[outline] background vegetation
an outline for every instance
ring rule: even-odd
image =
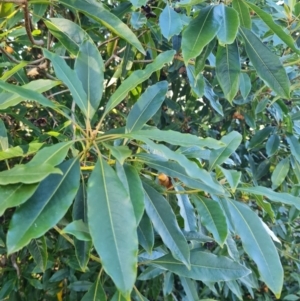
[[[299,53],[300,4],[295,0],[278,1],[240,0],[220,2],[197,0],[164,1],[126,0],[115,1],[77,0],[1,1],[0,6],[0,171],[0,300],[189,300],[300,300],[299,254],[300,164]]]

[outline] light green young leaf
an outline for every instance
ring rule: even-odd
[[[85,40],[80,46],[78,55],[75,64],[74,69],[77,75],[83,86],[83,88],[86,93],[88,102],[87,115],[91,120],[95,113],[98,108],[102,96],[104,80],[104,75],[105,67],[101,56],[98,49],[94,43],[89,40]]]
[[[179,227],[174,213],[171,207],[165,198],[153,188],[147,184],[143,183],[145,191],[145,209],[154,226],[155,229],[162,239],[165,244],[170,250],[175,258],[181,262],[187,267],[189,268],[190,264],[190,251],[186,240],[181,231]]]
[[[30,199],[16,210],[11,220],[7,236],[7,249],[9,254],[16,252],[29,243],[31,239],[40,237],[59,222],[65,214],[73,201],[79,186],[80,172],[79,162],[76,158],[65,162],[58,166],[63,174],[61,175],[54,174],[49,176],[39,184],[37,189]]]
[[[146,123],[158,110],[161,106],[164,100],[165,100],[165,96],[168,90],[168,81],[161,81],[147,88],[145,92],[141,96],[139,99],[133,106],[129,113],[127,118],[126,131],[129,132],[140,130]]]
[[[201,219],[201,223],[212,233],[215,240],[222,248],[227,238],[228,232],[226,218],[219,204],[215,201],[204,197],[199,195],[193,195],[193,200]]]
[[[90,232],[95,248],[101,259],[102,265],[107,274],[112,278],[117,288],[121,291],[124,296],[128,297],[133,287],[136,276],[137,259],[138,245],[136,227],[136,219],[134,213],[133,207],[126,190],[113,169],[100,157],[97,162],[91,175],[88,182],[87,194],[88,208],[88,220]]]
[[[195,58],[201,53],[203,49],[217,34],[220,29],[221,25],[221,21],[219,18],[218,14],[215,13],[214,6],[209,6],[202,9],[196,18],[192,20],[189,24],[184,30],[182,36],[182,52],[184,60],[186,65],[191,58]]]
[[[219,83],[222,89],[226,99],[232,104],[232,102],[239,88],[240,64],[240,57],[236,41],[230,45],[226,45],[223,47],[219,44],[216,57],[216,75]]]
[[[52,53],[43,48],[44,56],[50,60],[52,64],[55,71],[56,75],[69,89],[75,102],[79,107],[85,116],[89,118],[88,103],[88,99],[86,93],[83,88],[83,86],[81,82],[77,76],[76,72],[67,65],[66,61],[56,54]]]
[[[239,20],[238,13],[234,9],[227,6],[222,3],[214,6],[214,12],[215,18],[219,18],[221,23],[219,31],[217,33],[217,37],[221,45],[222,44],[232,44],[234,41],[236,37],[238,30],[240,22]]]
[[[244,249],[257,265],[261,278],[275,295],[278,299],[280,296],[283,283],[283,269],[275,245],[264,227],[259,217],[247,206],[238,202],[227,199],[228,205],[234,224],[236,232],[240,237],[243,244]]]
[[[117,17],[108,10],[104,8],[103,4],[95,1],[89,2],[82,0],[63,0],[59,2],[68,7],[79,11],[83,13],[92,19],[99,23],[104,25],[107,28],[113,32],[118,36],[122,38],[135,47],[142,53],[144,54],[145,52],[142,46],[137,37],[128,27],[125,23],[124,23]]]
[[[161,69],[164,65],[168,63],[173,59],[175,52],[174,50],[170,50],[162,53],[158,56],[156,58],[151,64],[148,64],[144,70],[139,70],[135,71],[126,79],[122,83],[114,93],[111,97],[106,106],[104,114],[105,115],[121,102],[127,95],[130,91],[138,85],[146,80],[156,71]]]
[[[163,268],[172,272],[182,277],[186,277],[192,279],[203,281],[213,282],[235,280],[247,275],[252,272],[244,266],[224,256],[217,256],[213,254],[205,252],[199,251],[191,251],[191,268],[190,270],[183,264],[175,259],[169,254],[154,260],[151,263],[159,267]]]
[[[8,148],[4,151],[0,151],[0,161],[3,160],[5,160],[17,157],[25,157],[34,154],[45,144],[41,143],[32,142],[27,145],[21,145],[14,147]]]
[[[249,57],[259,76],[265,81],[267,85],[275,91],[278,95],[289,99],[290,95],[290,83],[285,70],[280,61],[277,55],[270,51],[253,32],[245,28],[240,28],[240,33],[244,41],[246,51]]]

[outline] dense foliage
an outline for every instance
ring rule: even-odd
[[[194,0],[164,1],[160,0],[103,1],[89,0],[24,0],[0,1],[0,77],[0,300],[213,300],[300,300],[299,254],[300,162],[300,87],[299,83],[300,5],[296,0],[277,1],[236,0],[221,2]]]

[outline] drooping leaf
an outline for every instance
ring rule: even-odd
[[[240,33],[243,38],[245,44],[245,48],[248,55],[259,76],[265,81],[267,85],[271,88],[280,96],[286,98],[290,98],[290,83],[284,68],[279,60],[278,56],[269,50],[260,40],[256,35],[249,30],[245,28],[240,28]]]
[[[231,188],[234,193],[236,189],[240,182],[241,177],[242,173],[240,171],[232,170],[228,170],[221,167],[219,167],[222,172],[224,175]]]
[[[172,7],[171,8],[169,4],[167,4],[161,13],[159,17],[159,22],[162,33],[164,37],[169,41],[172,36],[180,34],[181,31],[183,27],[183,24],[180,17],[180,14],[176,13]]]
[[[0,172],[0,185],[14,184],[19,183],[30,184],[37,183],[41,181],[51,174],[62,174],[61,170],[52,166],[52,165],[46,163],[41,165],[28,164],[24,165],[20,164],[21,165],[16,165],[11,169]]]
[[[69,89],[75,102],[79,107],[83,113],[86,117],[90,117],[89,115],[88,100],[87,95],[83,88],[83,86],[81,82],[77,76],[76,72],[67,65],[66,61],[56,54],[52,53],[43,48],[44,56],[50,60],[52,64],[55,71],[56,75]]]
[[[232,101],[237,93],[239,88],[240,64],[239,53],[236,41],[230,45],[226,45],[223,47],[219,45],[216,58],[216,75],[219,83],[222,89],[226,99],[232,104]]]
[[[244,0],[233,0],[232,3],[233,8],[238,12],[241,26],[242,26],[251,30],[252,24],[250,13],[248,8]]]
[[[146,122],[156,113],[161,106],[165,98],[168,88],[168,82],[164,81],[155,84],[147,88],[138,101],[134,105],[130,111],[127,118],[126,129],[127,132],[137,131],[141,129]]]
[[[202,9],[196,18],[192,20],[184,30],[182,34],[182,52],[184,60],[187,65],[189,59],[198,57],[197,56],[201,53],[203,49],[217,34],[221,26],[221,21],[218,16],[219,15],[215,14],[214,6],[209,6]]]
[[[259,217],[248,207],[243,204],[228,199],[228,205],[234,224],[236,232],[240,237],[243,244],[244,249],[257,265],[261,278],[278,299],[280,297],[283,281],[283,270],[275,245],[264,227]]]
[[[274,189],[274,190],[280,185],[281,185],[287,175],[289,171],[290,159],[289,157],[282,159],[276,166],[273,172],[271,177],[272,185],[272,189]]]
[[[214,39],[206,46],[205,46],[203,50],[199,56],[198,55],[195,61],[195,74],[197,75],[204,69],[205,65],[205,63],[207,59],[211,53],[211,52],[214,48],[216,43],[216,39]]]
[[[81,300],[82,301],[105,301],[107,300],[105,292],[102,286],[101,282],[100,273],[99,275],[96,279],[96,280],[90,287]]]
[[[232,8],[227,6],[222,3],[221,4],[214,6],[214,14],[215,18],[219,18],[220,20],[220,28],[218,32],[217,33],[217,37],[220,43],[224,45],[225,44],[232,44],[234,41],[236,37],[238,31],[239,25],[239,20],[238,13]]]
[[[189,278],[183,277],[178,277],[180,278],[180,282],[183,287],[185,293],[188,301],[198,300],[199,298],[197,290],[197,285],[195,281]]]
[[[246,99],[249,94],[251,90],[251,81],[248,75],[249,74],[244,73],[240,73],[239,83],[239,87],[241,94],[244,99]]]
[[[61,3],[68,7],[79,11],[83,13],[97,22],[103,24],[107,28],[113,32],[118,36],[122,38],[135,47],[142,53],[144,54],[145,52],[141,44],[135,34],[130,30],[126,24],[122,22],[119,18],[106,9],[105,8],[102,3],[94,1],[93,2],[89,2],[82,0],[62,0]]]
[[[148,79],[155,71],[159,70],[166,64],[170,62],[173,58],[176,51],[170,50],[162,53],[158,56],[156,58],[151,64],[148,64],[144,70],[139,70],[135,71],[126,79],[123,82],[114,93],[111,97],[106,106],[104,114],[105,115],[121,102],[125,98],[129,92],[131,90],[141,83]]]
[[[189,267],[190,263],[190,251],[187,242],[180,229],[177,223],[176,218],[172,209],[164,197],[153,188],[147,184],[143,183],[145,191],[145,209],[154,226],[155,229],[172,253],[174,257],[181,261],[185,266]]]
[[[38,267],[44,272],[46,270],[48,257],[47,246],[45,237],[41,237],[40,239],[32,239],[28,246],[27,246],[30,253]]]
[[[9,254],[14,253],[29,243],[30,240],[41,236],[59,222],[60,220],[65,214],[72,202],[76,194],[79,184],[79,180],[80,176],[79,171],[79,161],[76,159],[71,159],[59,165],[59,169],[64,173],[61,175],[54,174],[49,176],[40,183],[37,189],[30,199],[26,203],[21,205],[15,212],[11,220],[9,230],[7,236],[7,248]]]
[[[88,241],[92,240],[91,239],[88,227],[82,220],[75,220],[67,225],[63,230],[62,233],[67,233],[75,236],[78,240]]]
[[[273,130],[273,127],[268,126],[256,132],[254,136],[251,139],[248,145],[248,150],[252,149],[256,147],[261,147],[263,146],[263,142],[270,134]]]
[[[189,64],[186,69],[189,80],[190,85],[192,90],[195,94],[198,97],[202,97],[204,93],[205,82],[204,79],[203,75],[200,73],[196,75],[194,66],[190,66]]]
[[[88,205],[88,220],[90,232],[95,248],[100,256],[103,268],[112,279],[117,287],[125,297],[129,295],[134,285],[136,275],[137,253],[138,248],[136,228],[136,221],[132,204],[126,191],[123,185],[112,168],[101,158],[99,158],[88,181],[87,195]]]
[[[210,199],[197,195],[199,196],[193,196],[193,200],[201,219],[201,223],[212,233],[215,240],[222,247],[227,237],[228,233],[226,218],[223,211],[218,203]]]
[[[147,214],[145,212],[138,226],[138,227],[137,231],[139,244],[150,254],[152,251],[152,250],[154,243],[154,233],[152,224]]]
[[[291,152],[298,162],[300,163],[300,144],[299,140],[294,136],[292,135],[288,135],[287,134],[286,139],[290,147]]]
[[[102,96],[104,79],[104,73],[105,69],[103,61],[98,49],[94,43],[89,40],[85,40],[80,46],[78,55],[76,60],[74,69],[77,75],[83,86],[84,91],[86,92],[88,103],[88,109],[87,107],[88,114],[87,116],[91,119],[98,108]]]
[[[175,259],[169,254],[154,260],[151,262],[157,266],[163,268],[181,276],[196,280],[212,282],[233,280],[248,275],[251,271],[244,266],[226,257],[222,256],[217,256],[213,254],[205,252],[199,251],[191,251],[191,268],[190,270],[182,263]]]
[[[0,151],[6,151],[8,149],[9,145],[8,141],[7,132],[4,122],[3,122],[1,118],[0,121]],[[1,152],[0,153],[1,155]]]

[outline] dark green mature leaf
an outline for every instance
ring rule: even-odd
[[[273,242],[258,216],[248,207],[238,202],[228,199],[227,201],[229,210],[233,220],[236,232],[240,236],[244,249],[257,265],[261,278],[269,288],[270,288],[278,299],[280,296],[283,283],[283,269],[275,246]]]
[[[2,109],[15,105],[24,100],[30,100],[35,101],[42,105],[46,107],[55,108],[55,105],[49,100],[40,93],[32,89],[32,84],[29,88],[28,85],[24,87],[9,84],[1,80],[0,81],[0,88],[7,92],[14,93],[12,94],[4,94],[4,98],[3,96],[1,96],[0,101],[0,108]],[[55,81],[57,82],[51,82],[55,85],[54,86],[58,84],[59,82]]]
[[[232,5],[234,9],[238,12],[241,26],[246,28],[251,29],[252,25],[250,13],[248,8],[244,0],[233,0]]]
[[[82,41],[89,39],[89,35],[79,26],[75,23],[67,19],[63,18],[49,18],[50,21],[45,20],[44,22],[50,31],[52,35],[56,37],[66,48],[72,55],[77,55],[79,50],[79,46],[84,42]]]
[[[218,16],[219,15],[215,14],[214,6],[208,6],[200,11],[199,15],[189,23],[187,27],[184,30],[182,36],[182,52],[184,60],[187,65],[189,59],[197,57],[201,53],[203,49],[217,34],[221,26],[221,21]]]
[[[268,126],[256,132],[255,134],[250,141],[248,145],[248,150],[252,149],[256,147],[263,147],[263,142],[270,134],[273,130],[273,127],[269,126]]]
[[[222,89],[226,99],[232,104],[232,101],[237,93],[239,88],[240,64],[240,58],[237,43],[235,42],[230,45],[226,45],[223,47],[219,44],[216,59],[216,72],[217,78]]]
[[[245,28],[240,28],[240,33],[243,38],[245,44],[245,48],[248,55],[259,76],[265,81],[267,85],[271,88],[280,96],[286,98],[290,98],[290,83],[284,68],[281,63],[277,55],[270,51],[260,40],[256,35],[249,30]]]
[[[103,61],[98,49],[94,43],[89,40],[85,40],[80,46],[78,55],[76,60],[74,69],[77,75],[83,86],[84,91],[86,92],[88,103],[88,116],[90,120],[98,108],[102,96],[104,79],[104,73],[105,69]]]
[[[139,70],[135,71],[126,79],[123,82],[114,93],[111,97],[106,106],[105,110],[104,115],[108,113],[112,109],[120,103],[126,97],[130,90],[131,90],[141,83],[148,79],[154,72],[161,69],[164,65],[168,63],[173,59],[175,52],[174,50],[170,50],[162,53],[158,56],[156,58],[151,64],[148,64],[144,70]]]
[[[87,293],[85,293],[85,294],[81,300],[82,301],[103,301],[107,300],[106,295],[101,283],[101,279],[100,277],[101,273],[100,272],[96,280],[93,284],[89,289]]]
[[[221,23],[219,31],[217,33],[217,37],[220,43],[224,45],[225,44],[229,44],[233,43],[236,37],[238,30],[240,21],[239,20],[238,14],[234,9],[227,6],[222,3],[220,4],[215,6],[214,9],[214,14],[215,18],[219,18]]]
[[[291,152],[298,162],[300,163],[300,145],[299,141],[296,137],[292,135],[288,135],[287,137],[286,135],[286,139],[290,147]]]
[[[150,254],[151,254],[154,243],[154,233],[152,224],[147,214],[145,212],[138,226],[137,232],[138,236],[139,244]]]
[[[167,4],[161,13],[159,17],[159,23],[161,30],[163,36],[168,40],[174,35],[178,35],[181,31],[183,27],[183,24],[179,14],[175,12],[173,8],[168,4]]]
[[[205,63],[212,50],[214,49],[216,42],[216,40],[214,39],[206,46],[205,46],[203,50],[199,56],[197,56],[195,63],[195,74],[197,75],[204,69],[205,65]]]
[[[278,37],[288,46],[294,51],[299,54],[300,54],[300,50],[295,46],[295,43],[293,38],[292,35],[288,34],[284,31],[282,27],[275,23],[271,15],[268,13],[264,11],[254,4],[250,2],[246,1],[245,3],[255,12]]]
[[[280,185],[281,185],[287,175],[289,171],[290,159],[289,157],[282,159],[276,166],[273,172],[271,177],[272,185],[272,189],[274,189],[274,190]]]
[[[44,272],[46,270],[48,257],[47,246],[45,237],[41,237],[40,239],[32,239],[28,246],[27,247],[30,253],[38,267]]]
[[[100,157],[97,162],[91,175],[88,182],[87,194],[88,206],[88,220],[90,231],[95,248],[100,256],[103,268],[112,279],[117,287],[126,297],[129,296],[134,284],[136,276],[137,255],[138,247],[136,228],[136,221],[132,204],[130,200],[127,192],[113,169]]]
[[[191,266],[190,270],[183,264],[175,259],[169,254],[159,258],[152,261],[152,264],[173,272],[177,275],[197,280],[211,282],[226,281],[233,280],[248,275],[251,271],[244,266],[226,257],[222,256],[217,256],[213,254],[205,252],[199,251],[191,251],[190,258]]]
[[[240,73],[239,86],[240,91],[243,98],[246,99],[249,94],[251,90],[251,81],[248,75],[249,74],[244,73]]]
[[[21,183],[21,184],[8,185],[4,186],[0,186],[0,216],[2,216],[4,212],[7,208],[15,207],[20,205],[27,201],[33,194],[37,188],[39,183],[27,185]]]
[[[161,106],[165,98],[165,96],[168,90],[168,81],[161,81],[147,88],[145,92],[141,96],[137,102],[134,105],[130,111],[127,118],[126,131],[129,132],[140,130],[146,123],[158,110]]]
[[[3,89],[10,92],[4,92],[0,93],[0,110],[3,110],[16,105],[25,100],[35,100],[42,104],[46,106],[53,107],[55,105],[45,98],[39,99],[41,98],[37,99],[32,98],[32,94],[30,95],[23,91],[21,94],[14,90],[10,86],[10,90]],[[38,92],[40,98],[40,94],[62,83],[60,81],[56,81],[45,79],[39,79],[29,82],[29,83],[22,86],[22,88],[29,90]],[[16,87],[19,88],[21,87]]]
[[[41,236],[59,222],[60,220],[65,214],[72,202],[76,194],[79,184],[80,175],[79,172],[79,162],[76,158],[65,162],[58,166],[64,175],[58,175],[54,174],[49,176],[39,184],[38,188],[30,199],[26,203],[21,205],[15,212],[11,220],[9,230],[7,236],[7,248],[9,254],[14,253],[29,243],[32,238],[37,238]]]
[[[209,199],[199,195],[198,196],[194,195],[193,200],[201,219],[201,223],[206,227],[208,231],[212,233],[215,240],[222,248],[226,240],[228,233],[228,229],[227,225],[226,218],[219,204],[211,199]]]
[[[83,13],[97,22],[103,24],[107,28],[113,32],[118,36],[124,39],[138,49],[140,52],[145,53],[145,52],[141,44],[135,34],[130,30],[126,24],[122,22],[122,21],[103,6],[102,3],[94,1],[93,2],[89,2],[82,0],[63,0],[59,2],[68,7],[79,11]]]
[[[45,49],[43,49],[44,55],[47,58],[51,61],[57,77],[69,88],[75,102],[79,107],[82,111],[85,116],[89,118],[88,98],[81,82],[77,76],[76,72],[67,65],[66,61],[56,54],[52,53]]]
[[[145,162],[148,166],[157,170],[173,178],[176,178],[180,180],[189,187],[205,191],[209,193],[218,194],[225,194],[224,190],[221,185],[214,181],[211,176],[204,178],[202,177],[201,179],[192,177],[188,175],[185,169],[180,165],[175,162],[167,161],[161,161],[151,155],[146,155],[142,154],[137,156],[137,157]],[[210,174],[205,171],[205,176]]]
[[[155,229],[171,252],[176,259],[183,263],[186,267],[190,267],[190,251],[186,240],[181,231],[179,227],[174,213],[171,207],[165,198],[153,188],[147,184],[143,183],[145,191],[145,209],[154,226]]]
[[[46,164],[38,165],[31,164],[21,165],[16,165],[11,169],[0,172],[0,185],[3,185],[21,183],[28,184],[37,183],[41,181],[51,174],[63,174],[59,168],[55,168],[52,164],[44,163]]]
[[[238,190],[250,193],[256,195],[260,195],[265,197],[275,202],[282,203],[289,205],[293,205],[298,209],[300,209],[300,198],[292,195],[288,193],[281,193],[275,192],[272,190],[268,188],[260,186],[257,186],[253,187],[244,187],[238,188]]]

